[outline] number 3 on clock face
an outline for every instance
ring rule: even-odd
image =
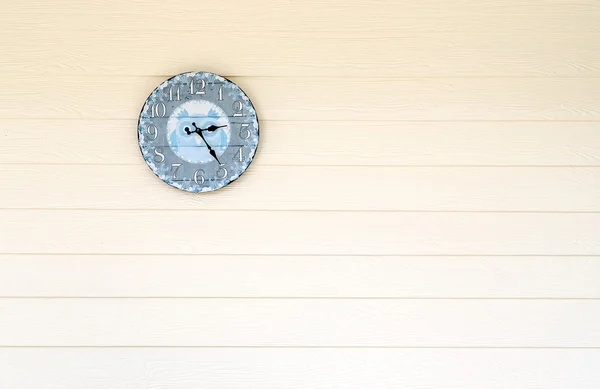
[[[251,163],[257,150],[259,138],[259,124],[257,114],[248,96],[233,82],[216,74],[205,72],[191,72],[177,75],[163,82],[152,92],[143,105],[138,122],[138,140],[141,152],[148,166],[162,181],[176,188],[191,192],[207,192],[219,189],[231,183],[244,173]]]

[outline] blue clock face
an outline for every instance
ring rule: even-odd
[[[233,82],[216,74],[205,72],[191,72],[177,75],[165,81],[152,92],[144,104],[138,122],[138,141],[143,156],[150,169],[164,182],[176,188],[191,192],[207,192],[219,189],[234,181],[249,167],[257,150],[259,138],[259,122],[253,105],[247,95]]]

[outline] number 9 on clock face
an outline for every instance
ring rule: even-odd
[[[231,183],[247,170],[254,157],[258,146],[259,136],[259,122],[254,106],[246,94],[233,82],[216,74],[205,72],[191,72],[177,75],[163,82],[152,92],[143,105],[138,122],[138,140],[141,152],[148,166],[162,181],[176,188],[191,192],[207,192],[219,189]]]

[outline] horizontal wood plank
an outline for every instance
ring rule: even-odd
[[[120,255],[0,255],[0,297],[235,297],[345,298],[599,298],[600,257],[408,257],[380,257],[358,256],[326,257],[296,256],[180,256],[158,255],[125,256]]]
[[[401,120],[447,121],[492,120],[560,120],[581,121],[600,120],[600,78],[586,79],[500,79],[398,79],[362,78],[350,82],[343,78],[296,78],[245,77],[232,79],[248,93],[255,104],[260,119],[269,120],[363,121],[367,129],[370,124]],[[164,81],[165,77],[103,77],[67,76],[58,78],[21,75],[0,80],[0,98],[11,103],[0,106],[0,114],[3,118],[24,119],[76,118],[85,119],[137,119],[145,100],[155,87]]]
[[[163,30],[153,29],[150,35],[147,28],[123,32],[114,28],[92,30],[48,29],[33,28],[20,33],[23,44],[10,45],[14,30],[0,31],[0,47],[4,47],[0,68],[3,74],[21,77],[28,74],[34,77],[41,75],[112,75],[159,76],[193,70],[206,70],[230,76],[353,77],[347,84],[354,85],[367,77],[482,77],[508,76],[525,77],[600,77],[600,52],[597,48],[597,33],[494,33],[490,34],[456,33],[394,33],[374,31],[334,32],[275,32],[264,30],[251,32],[240,30],[225,34],[211,25],[196,31],[176,31],[161,23]],[[191,49],[201,42],[200,57],[198,50]]]
[[[227,299],[6,299],[0,299],[0,346],[201,346],[205,347],[240,346],[249,347],[266,346],[341,347],[353,346],[374,347],[600,347],[600,330],[597,325],[600,315],[600,300],[594,300],[363,300],[309,300]]]
[[[325,388],[596,389],[600,386],[600,288],[596,287],[600,269],[600,52],[596,41],[600,26],[600,3],[596,0],[406,0],[401,2],[317,0],[275,2],[267,0],[212,2],[141,0],[122,1],[24,0],[6,4],[0,16],[0,99],[0,224],[0,388],[31,389]],[[232,78],[252,97],[261,120],[261,149],[255,163],[239,182],[217,193],[196,196],[170,189],[153,176],[137,152],[136,119],[145,98],[164,78],[188,70],[210,70]]]
[[[360,349],[117,349],[35,349],[0,349],[0,365],[6,367],[0,377],[0,386],[8,388],[31,389],[48,388],[59,389],[132,389],[153,388],[188,389],[192,387],[208,387],[216,389],[245,388],[252,389],[309,388],[334,388],[363,389],[367,387],[390,389],[399,387],[453,389],[506,389],[511,388],[534,389],[563,389],[571,386],[580,389],[596,389],[600,381],[600,350],[560,350],[512,349],[500,350],[478,349]]]
[[[183,0],[165,2],[158,0],[135,0],[124,3],[116,0],[99,0],[92,3],[56,0],[50,8],[44,0],[25,0],[7,4],[5,12],[0,15],[1,26],[21,32],[34,28],[52,31],[58,29],[109,31],[121,30],[125,32],[148,31],[149,37],[157,37],[152,32],[169,30],[185,32],[204,30],[216,23],[220,31],[229,33],[239,31],[253,32],[258,31],[316,31],[326,33],[331,31],[364,32],[376,31],[381,33],[425,31],[512,32],[599,31],[600,7],[596,0],[505,0],[501,2],[490,0],[457,0],[447,3],[436,0],[406,0],[396,4],[383,0],[341,2],[333,0],[306,0],[302,2],[274,2],[265,0],[213,2],[209,5]]]
[[[596,122],[415,122],[393,121],[377,126],[377,136],[373,136],[363,122],[315,122],[269,121],[261,121],[260,151],[255,163],[263,165],[326,166],[372,165],[377,166],[447,165],[484,166],[581,166],[600,165],[600,124]],[[137,149],[137,123],[135,119],[114,121],[77,119],[64,120],[6,119],[0,129],[0,164],[139,164],[141,159]]]
[[[600,168],[519,168],[462,167],[458,168],[428,167],[368,167],[272,166],[252,165],[246,174],[218,193],[196,194],[173,190],[155,176],[140,157],[138,166],[94,165],[40,165],[10,166],[0,171],[0,207],[6,209],[169,209],[186,210],[209,209],[240,210],[435,211],[507,211],[600,212]],[[43,197],[38,193],[42,187]]]
[[[600,214],[528,213],[404,213],[382,212],[332,212],[206,211],[202,210],[170,211],[96,211],[0,210],[0,237],[0,253],[92,253],[113,254],[117,253],[178,254],[276,254],[315,255],[489,255],[600,255]]]

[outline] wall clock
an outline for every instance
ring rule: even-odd
[[[148,166],[161,180],[175,188],[190,192],[210,192],[224,187],[235,180],[248,169],[256,153],[259,139],[259,124],[257,114],[251,101],[241,88],[227,78],[208,72],[190,72],[180,74],[166,80],[155,89],[146,100],[140,114],[138,124],[138,141],[141,152]]]

